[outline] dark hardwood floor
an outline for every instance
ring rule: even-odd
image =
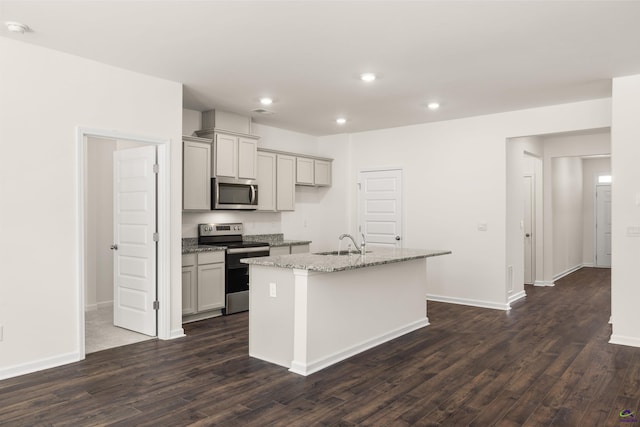
[[[188,337],[170,341],[149,341],[90,354],[84,361],[0,382],[0,426],[88,426],[99,425],[122,426],[268,426],[352,425],[397,426],[409,425],[594,426],[640,425],[636,423],[621,423],[620,410],[640,411],[640,349],[610,344],[610,270],[584,268],[558,281],[555,288],[526,287],[527,298],[508,312],[432,302],[428,302],[430,325],[305,378],[277,366],[248,357],[248,318],[246,313],[184,325]]]

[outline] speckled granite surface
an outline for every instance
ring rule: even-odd
[[[182,238],[182,254],[186,254],[203,252],[222,251],[226,249],[226,247],[216,246],[198,245],[198,238]]]
[[[332,255],[312,254],[308,253],[252,258],[242,260],[242,262],[247,264],[294,269],[300,269],[312,271],[329,272],[335,272],[406,261],[417,259],[451,254],[451,251],[443,250],[409,249],[394,249],[376,248],[363,255],[356,254],[344,255]]]
[[[311,241],[297,240],[285,240],[283,234],[279,233],[280,234],[270,234],[248,235],[244,235],[243,238],[244,241],[255,242],[267,242],[271,247],[288,246],[303,245],[312,243]]]
[[[254,242],[267,242],[271,247],[286,246],[290,246],[310,244],[312,241],[294,240],[284,240],[283,234],[264,234],[260,235],[247,235],[243,236],[243,241]],[[218,251],[227,249],[223,246],[216,246],[198,245],[198,238],[182,238],[182,254],[186,254],[204,252]]]

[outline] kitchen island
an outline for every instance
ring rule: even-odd
[[[444,250],[394,249],[375,248],[362,255],[358,253],[344,254],[297,254],[245,259],[250,268],[249,355],[288,368],[293,373],[308,375],[368,349],[425,326],[429,325],[426,309],[426,258],[452,253]]]

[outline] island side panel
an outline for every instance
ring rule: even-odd
[[[294,277],[291,269],[287,269],[254,265],[250,265],[249,337],[249,355],[275,364],[289,368],[293,359],[294,297]],[[276,297],[270,296],[269,283],[275,283],[276,291]]]
[[[346,358],[417,329],[428,325],[426,306],[426,258],[409,261],[331,273],[308,272],[306,276],[306,293],[304,301],[296,296],[296,310],[306,316],[305,334],[297,330],[294,345],[294,357],[291,370],[302,375],[308,375]],[[296,280],[296,292],[300,292],[302,281]]]

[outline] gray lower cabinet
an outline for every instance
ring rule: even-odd
[[[274,246],[270,248],[270,255],[282,255],[302,253],[307,253],[310,251],[310,247],[307,243],[306,245],[292,245],[278,246]]]
[[[225,256],[224,251],[214,251],[189,254],[183,254],[182,259],[182,307],[183,321],[198,320],[217,315],[219,310],[225,308],[225,266],[224,262]]]
[[[307,243],[306,245],[291,245],[290,248],[290,253],[293,254],[302,253],[306,253],[310,252],[310,247]]]

